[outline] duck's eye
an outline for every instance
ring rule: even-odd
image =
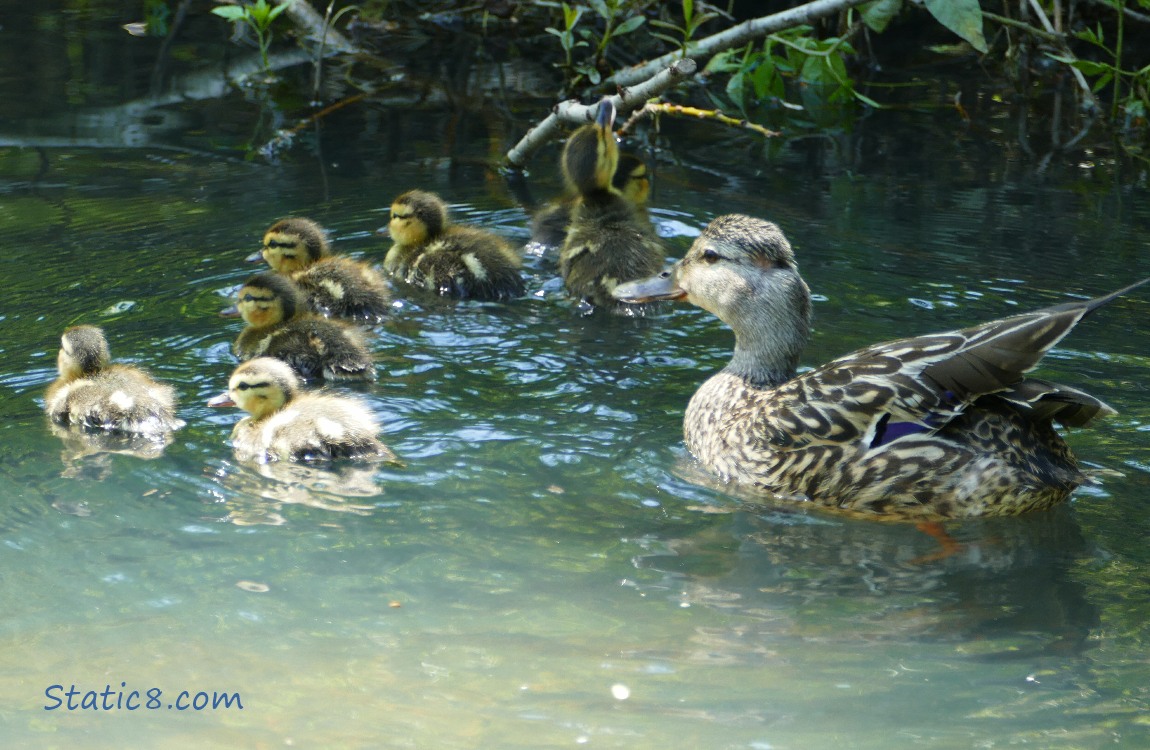
[[[713,249],[707,248],[702,252],[701,257],[703,261],[709,264],[713,263],[722,259],[721,255]]]

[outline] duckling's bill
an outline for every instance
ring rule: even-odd
[[[232,398],[229,392],[224,392],[212,398],[205,404],[210,407],[233,407],[237,405]]]
[[[611,291],[614,298],[621,302],[634,304],[665,300],[680,300],[686,298],[687,292],[678,286],[674,269],[668,269],[655,276],[619,284]]]

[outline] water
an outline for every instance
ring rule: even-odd
[[[1052,514],[948,525],[960,551],[940,559],[938,542],[910,526],[848,519],[735,494],[703,477],[681,448],[681,412],[696,386],[728,358],[731,334],[702,310],[668,306],[647,321],[581,316],[559,291],[550,259],[530,259],[528,297],[505,305],[404,300],[372,336],[380,382],[345,389],[367,400],[404,466],[334,472],[260,471],[233,461],[225,440],[238,414],[206,408],[235,366],[227,349],[238,328],[215,314],[252,267],[242,263],[270,222],[291,212],[313,216],[331,230],[337,251],[379,261],[387,242],[376,235],[392,197],[415,185],[447,195],[457,218],[526,241],[526,213],[481,163],[491,151],[483,123],[459,129],[443,110],[366,104],[348,108],[270,163],[241,157],[258,116],[293,121],[249,93],[164,109],[185,122],[144,147],[0,146],[0,216],[4,229],[0,405],[0,607],[0,733],[8,747],[503,747],[911,748],[1145,746],[1147,742],[1147,497],[1150,490],[1147,297],[1140,291],[1089,318],[1043,363],[1042,375],[1085,388],[1119,409],[1119,416],[1069,439],[1099,481]],[[1057,157],[1045,168],[1009,147],[1009,110],[967,133],[946,113],[875,115],[838,148],[793,146],[769,162],[741,135],[671,122],[655,174],[654,215],[675,257],[714,214],[737,210],[777,219],[791,237],[814,292],[817,327],[805,366],[884,338],[954,327],[1113,288],[1150,274],[1143,246],[1150,213],[1141,177],[1102,155]],[[41,410],[62,328],[81,321],[106,327],[115,357],[143,365],[178,388],[187,425],[159,459],[88,454],[51,433]],[[0,132],[42,133],[61,119],[74,69],[22,101],[10,58],[0,77],[11,108]],[[65,40],[146,59],[91,15],[40,12],[42,59],[58,65]],[[72,106],[110,107],[141,92],[92,67]],[[124,701],[139,690],[140,710],[45,710],[71,686]],[[532,163],[531,188],[541,197],[557,191],[553,149]],[[172,710],[215,693],[239,694],[244,709]],[[513,110],[523,129],[547,103],[525,102]]]

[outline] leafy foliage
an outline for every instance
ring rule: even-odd
[[[263,65],[266,70],[270,69],[268,54],[273,36],[271,26],[275,19],[289,8],[296,0],[289,0],[277,5],[271,5],[265,0],[256,0],[256,2],[246,5],[229,5],[213,8],[212,13],[236,24],[246,24],[256,35]]]
[[[609,45],[620,37],[630,34],[642,26],[646,20],[644,16],[634,12],[628,0],[589,0],[588,6],[573,6],[561,2],[563,28],[547,27],[545,31],[558,37],[564,53],[564,61],[557,65],[567,73],[570,88],[574,88],[584,78],[594,86],[602,80],[601,68]],[[578,25],[588,10],[592,10],[603,22],[603,29],[600,33],[589,24]],[[574,53],[582,47],[594,50],[589,57],[577,59]]]

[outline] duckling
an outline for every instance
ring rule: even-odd
[[[274,271],[289,276],[299,286],[311,308],[322,315],[357,320],[378,321],[386,315],[390,304],[390,292],[384,278],[368,264],[347,257],[332,255],[323,228],[309,218],[289,217],[276,222],[264,233],[262,257]]]
[[[562,162],[565,179],[578,195],[574,203],[569,227],[560,252],[560,272],[569,293],[601,307],[619,308],[619,301],[610,294],[617,284],[658,273],[664,263],[664,250],[643,210],[612,185],[612,178],[617,173],[618,148],[612,129],[616,109],[608,97],[599,104],[596,121],[580,127],[569,138],[563,151]]]
[[[532,218],[530,243],[544,251],[549,248],[562,246],[571,222],[571,215],[577,196],[573,194],[543,206]],[[618,164],[612,179],[612,185],[626,199],[640,210],[641,215],[646,216],[646,206],[650,192],[650,181],[646,164],[643,160],[633,154],[619,153]]]
[[[775,224],[739,214],[714,219],[672,270],[653,278],[620,285],[614,291],[620,300],[685,299],[721,318],[735,333],[735,352],[727,367],[704,383],[689,401],[684,418],[685,444],[703,466],[725,480],[759,487],[788,498],[807,499],[832,508],[923,520],[1014,514],[1048,508],[1064,501],[1085,478],[1053,422],[1081,427],[1115,410],[1080,390],[1025,376],[1083,317],[1150,279],[1093,300],[1075,301],[950,332],[915,337],[867,347],[797,376],[796,369],[810,332],[810,295],[785,236]]]
[[[326,319],[305,310],[303,297],[298,288],[288,277],[273,273],[260,273],[247,279],[237,294],[237,308],[247,325],[234,344],[234,354],[243,361],[260,356],[271,356],[285,361],[305,379],[319,378],[372,380],[376,377],[373,362],[361,330],[347,323]]]
[[[377,437],[380,427],[365,405],[355,399],[323,393],[302,393],[295,371],[283,361],[270,357],[257,357],[238,366],[230,377],[227,391],[207,402],[210,407],[238,406],[249,414],[236,424],[230,435],[237,458],[266,464],[273,461],[321,460],[346,458],[395,461],[397,457]]]
[[[384,270],[393,277],[444,296],[490,300],[515,298],[524,295],[524,283],[520,273],[521,259],[507,242],[493,233],[473,227],[453,226],[448,223],[446,205],[436,194],[420,190],[411,190],[397,197],[391,207],[389,230],[394,243],[384,259]]]
[[[45,399],[45,410],[56,423],[112,432],[144,435],[157,440],[186,424],[176,417],[176,398],[174,389],[153,379],[149,374],[137,367],[111,363],[109,347],[104,332],[99,328],[88,324],[68,328],[63,332],[57,363],[59,377],[48,388]]]

